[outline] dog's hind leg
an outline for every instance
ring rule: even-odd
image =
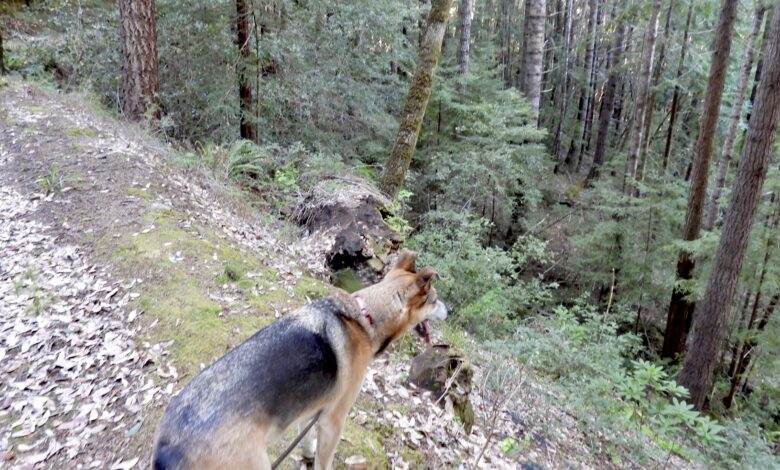
[[[317,449],[314,468],[316,470],[331,470],[334,456],[336,448],[339,442],[349,407],[343,411],[338,406],[337,409],[330,413],[321,417],[317,426]]]
[[[317,442],[316,435],[316,428],[312,427],[306,434],[300,442],[299,446],[303,457],[308,460],[313,460],[317,449],[316,442]],[[307,426],[308,422],[301,422],[298,426],[298,433],[302,432]]]

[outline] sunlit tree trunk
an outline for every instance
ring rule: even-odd
[[[521,90],[525,95],[530,103],[533,115],[538,119],[540,106],[545,25],[546,13],[546,0],[525,0],[524,38],[523,45],[521,81]]]
[[[158,112],[156,108],[158,87],[158,71],[155,8],[155,0],[119,0],[120,22],[120,39],[123,59],[122,78],[123,89],[122,98],[122,112],[131,119],[140,120],[148,111],[152,111],[151,117],[158,118]]]
[[[702,410],[713,380],[713,373],[726,332],[726,317],[732,303],[767,171],[780,113],[780,26],[780,16],[776,9],[771,24],[770,38],[764,52],[764,67],[747,133],[740,163],[737,172],[732,195],[724,220],[721,238],[705,293],[700,306],[700,314],[695,318],[690,347],[677,381],[689,389],[691,402],[696,409]]]
[[[392,198],[396,197],[402,186],[412,158],[432,89],[435,69],[438,63],[441,52],[442,41],[446,30],[446,25],[450,12],[452,0],[433,0],[426,27],[421,43],[417,69],[412,79],[400,123],[395,143],[380,180],[380,188]]]
[[[722,6],[714,41],[713,54],[703,112],[700,123],[695,155],[692,168],[687,210],[682,240],[691,241],[699,238],[704,203],[706,196],[709,163],[712,153],[714,137],[717,129],[717,124],[731,45],[731,38],[737,11],[738,0],[724,0]],[[675,288],[670,303],[662,353],[662,357],[673,359],[685,350],[685,343],[690,327],[695,305],[684,289]],[[677,266],[677,280],[684,282],[691,279],[695,264],[692,254],[683,250],[679,255]]]
[[[732,106],[732,110],[725,139],[722,145],[721,154],[717,164],[715,185],[709,200],[706,219],[704,225],[704,230],[710,230],[714,227],[718,211],[718,205],[734,149],[734,145],[739,124],[741,119],[745,95],[753,63],[755,46],[765,10],[762,4],[758,5],[751,30],[749,34],[735,97]]]

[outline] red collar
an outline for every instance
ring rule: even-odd
[[[356,294],[353,294],[353,297],[357,303],[360,309],[361,314],[367,319],[369,325],[373,326],[373,319],[367,309],[367,305],[364,299],[360,296]]]

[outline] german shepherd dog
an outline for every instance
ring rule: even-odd
[[[309,432],[300,445],[305,458],[314,458],[314,468],[318,470],[330,469],[346,417],[358,394],[370,362],[394,340],[413,327],[429,342],[427,320],[444,320],[448,313],[431,284],[436,273],[428,267],[416,272],[414,253],[404,250],[391,271],[378,283],[350,295],[342,292],[305,306],[260,331],[197,375],[170,403],[158,427],[152,462],[154,470],[185,469],[271,469],[267,447],[291,425],[305,423],[319,415],[316,427]]]

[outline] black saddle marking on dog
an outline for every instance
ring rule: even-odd
[[[153,470],[173,470],[179,468],[183,462],[184,454],[179,447],[167,445],[168,443],[161,442],[154,451]]]
[[[284,428],[293,422],[311,403],[329,392],[336,383],[338,368],[337,357],[329,338],[328,332],[343,334],[343,324],[339,316],[347,314],[342,305],[328,297],[304,308],[314,311],[315,331],[303,325],[293,316],[286,317],[264,328],[196,376],[171,403],[163,418],[161,442],[196,444],[200,438],[206,438],[218,428],[250,417],[259,410]]]

